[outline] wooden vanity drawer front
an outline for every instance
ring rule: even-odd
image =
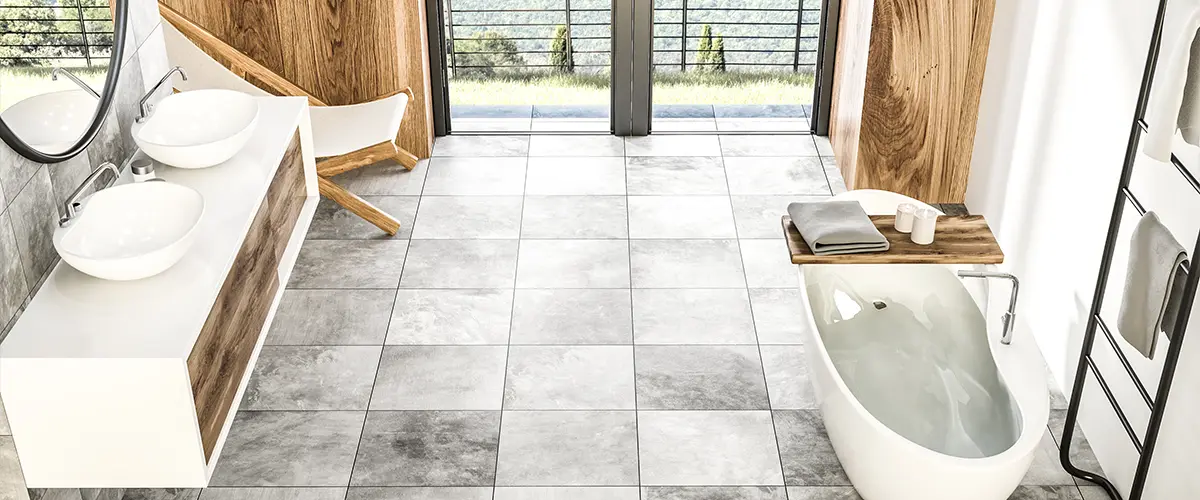
[[[248,232],[188,360],[188,366],[205,458],[211,461],[214,448],[232,407],[240,383],[245,375],[279,287],[278,268],[304,201],[304,173],[297,135],[287,151]]]
[[[271,203],[269,224],[276,240],[275,255],[280,258],[286,248],[307,197],[303,162],[300,152],[300,144],[298,133],[293,139],[285,153],[268,193],[268,199]]]

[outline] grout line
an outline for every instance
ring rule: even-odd
[[[646,500],[642,498],[644,490],[641,474],[642,460],[640,454],[641,435],[640,430],[640,417],[641,409],[638,401],[637,378],[637,349],[636,340],[637,336],[633,292],[634,279],[633,274],[632,243],[631,238],[632,234],[630,209],[629,180],[628,176],[629,164],[628,156],[622,161],[625,187],[626,229],[627,265],[629,273],[630,327],[630,336],[633,376],[635,431],[635,450],[638,490],[639,500]]]
[[[734,230],[737,237],[739,256],[741,260],[744,281],[746,285],[745,290],[747,303],[750,308],[751,316],[751,325],[755,334],[757,352],[758,351],[764,391],[766,399],[768,413],[770,417],[772,434],[775,440],[777,456],[779,460],[781,480],[786,486],[787,481],[780,442],[775,417],[775,412],[771,401],[770,392],[765,363],[762,353],[761,342],[758,342],[758,331],[750,290],[748,274],[746,270],[746,261],[741,249],[741,240],[735,220]],[[724,169],[724,158],[722,158],[722,165],[728,188],[728,173]],[[730,210],[733,211],[732,195],[729,199]],[[789,497],[785,486],[784,491],[785,499]]]

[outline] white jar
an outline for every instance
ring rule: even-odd
[[[902,203],[897,206],[896,216],[894,224],[895,229],[902,233],[910,233],[913,229],[914,220],[917,209],[915,205],[910,203]]]
[[[910,237],[913,242],[922,245],[927,245],[933,243],[938,213],[936,210],[926,208],[915,211]]]

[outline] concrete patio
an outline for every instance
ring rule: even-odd
[[[788,104],[766,105],[741,105],[675,104],[653,106],[652,129],[657,132],[808,132],[812,105]],[[451,104],[452,131],[459,132],[605,132],[610,128],[609,107],[603,104],[591,105],[473,105]]]

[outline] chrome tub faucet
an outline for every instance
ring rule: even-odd
[[[980,278],[984,279],[993,278],[1005,279],[1010,281],[1011,285],[1010,299],[1007,311],[1002,315],[1002,336],[1000,342],[1005,345],[1009,345],[1012,341],[1012,337],[1016,316],[1015,311],[1019,289],[1019,280],[1013,275],[1008,273],[987,271],[982,271],[962,270],[957,273],[960,278]]]

